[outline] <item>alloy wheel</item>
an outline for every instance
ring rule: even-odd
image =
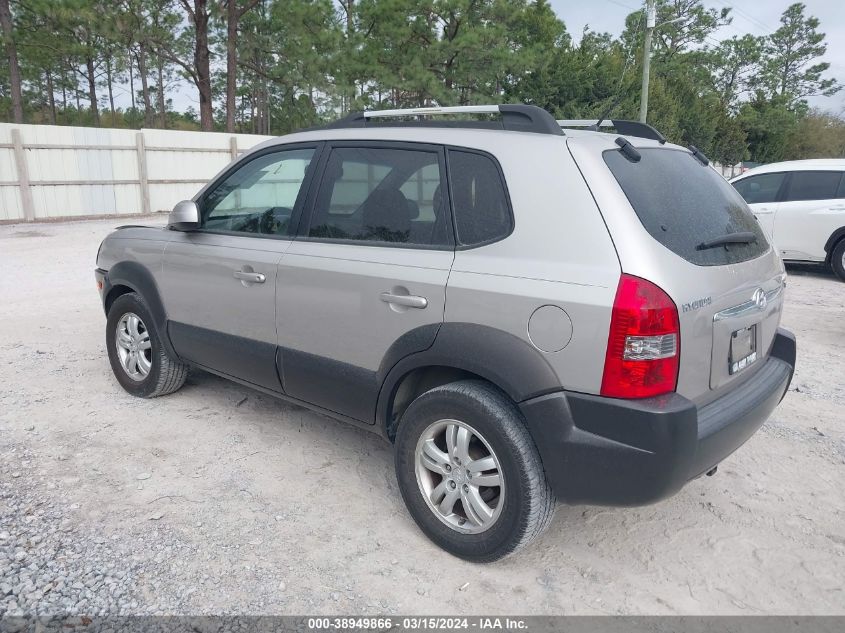
[[[415,465],[417,484],[429,508],[440,520],[451,528],[462,533],[481,533],[491,528],[500,516],[504,504],[505,484],[499,460],[489,444],[479,432],[464,422],[451,419],[443,419],[435,422],[427,427],[418,440],[415,452]]]
[[[136,314],[130,312],[123,315],[118,322],[115,337],[115,345],[121,367],[130,378],[136,381],[142,381],[148,376],[152,366],[152,355],[150,333],[144,323]]]

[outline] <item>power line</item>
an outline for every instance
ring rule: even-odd
[[[621,7],[628,9],[633,12],[634,11],[641,11],[643,7],[631,7],[630,5],[620,2],[617,0],[605,0],[608,2]]]
[[[737,15],[742,18],[747,22],[754,25],[757,28],[762,29],[765,35],[769,35],[777,29],[773,29],[768,25],[741,9],[733,6],[724,0],[716,0],[725,7],[733,11]]]

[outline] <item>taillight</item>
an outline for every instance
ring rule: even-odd
[[[620,278],[613,307],[601,391],[602,396],[621,398],[644,398],[675,391],[677,383],[680,348],[680,332],[678,312],[674,302],[661,288],[644,279],[624,274]]]

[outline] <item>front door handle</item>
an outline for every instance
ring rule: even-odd
[[[234,272],[234,278],[238,279],[245,282],[252,283],[264,283],[266,280],[265,274],[248,271],[243,271],[239,270]]]
[[[381,301],[391,304],[406,307],[421,309],[427,308],[428,302],[425,297],[410,295],[400,295],[387,292],[383,292],[380,296]]]

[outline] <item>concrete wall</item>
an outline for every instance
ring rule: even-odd
[[[253,135],[147,129],[133,130],[0,123],[0,222],[36,221],[87,216],[115,216],[167,211],[178,201],[190,197],[236,156],[270,137]]]

